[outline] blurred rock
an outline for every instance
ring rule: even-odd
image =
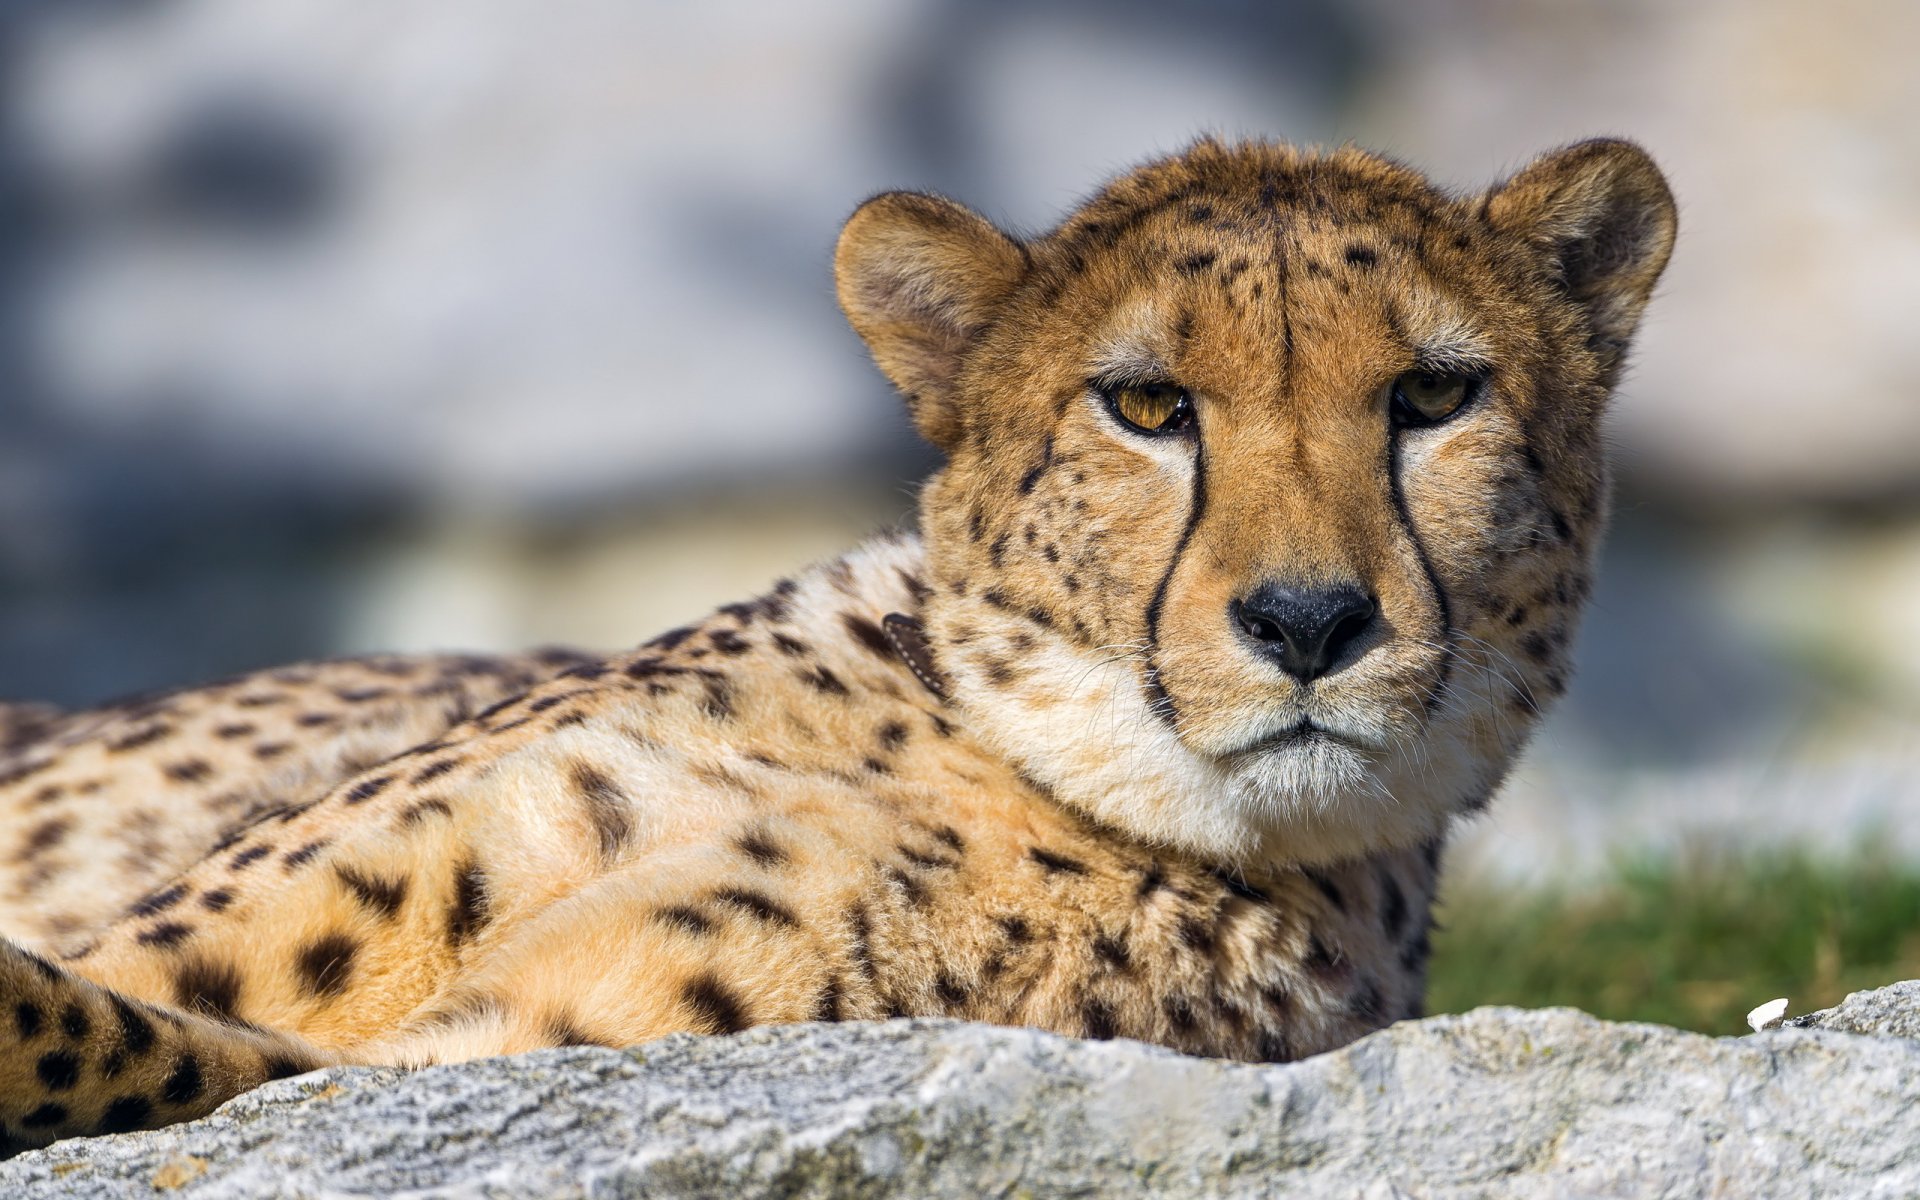
[[[1920,1189],[1920,1044],[1816,1030],[1717,1040],[1653,1026],[1609,1024],[1570,1010],[1488,1010],[1396,1026],[1342,1051],[1285,1067],[1258,1067],[1195,1059],[1131,1042],[1088,1043],[1025,1030],[941,1022],[792,1026],[708,1039],[677,1036],[631,1050],[571,1049],[420,1071],[335,1070],[271,1084],[190,1125],[151,1133],[66,1142],[0,1166],[0,1190],[12,1198],[145,1196],[160,1188],[186,1197],[431,1196],[867,1197],[966,1198],[992,1195],[1488,1197],[1911,1194]]]

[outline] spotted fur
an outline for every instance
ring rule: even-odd
[[[0,958],[0,1148],[187,1118],[271,1075],[334,1061],[421,1064],[563,1044],[629,1044],[678,1030],[720,1034],[771,1022],[951,1015],[1252,1060],[1291,1060],[1419,1012],[1446,822],[1485,803],[1545,704],[1559,693],[1606,506],[1598,421],[1673,236],[1673,206],[1655,167],[1626,143],[1591,142],[1549,155],[1483,196],[1453,197],[1374,155],[1207,142],[1120,178],[1047,235],[1019,243],[950,201],[896,192],[870,201],[847,223],[835,264],[843,307],[948,463],[924,489],[919,523],[621,655],[484,662],[391,660],[269,672],[97,713],[0,712],[0,927],[17,941]],[[1271,578],[1357,579],[1378,598],[1379,624],[1339,669],[1304,683],[1248,648],[1227,617],[1235,597]],[[1397,374],[1447,353],[1487,364],[1488,383],[1471,408],[1441,427],[1394,428],[1382,391]],[[1186,389],[1198,414],[1191,437],[1142,440],[1102,406],[1100,379],[1148,369]]]

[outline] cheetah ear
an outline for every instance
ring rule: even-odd
[[[1547,260],[1566,292],[1588,314],[1594,347],[1617,366],[1671,253],[1677,229],[1677,209],[1665,179],[1646,152],[1629,141],[1596,138],[1545,154],[1488,194],[1484,211],[1491,225],[1530,242]]]
[[[922,435],[946,450],[960,440],[964,422],[954,389],[966,350],[1028,268],[1025,250],[987,221],[954,202],[918,193],[892,192],[868,200],[850,218],[841,233],[835,257],[836,285],[841,306],[881,369],[904,395]]]

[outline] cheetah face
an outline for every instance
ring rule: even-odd
[[[921,521],[937,592],[927,609],[937,651],[979,733],[1064,800],[1139,836],[1227,860],[1325,861],[1428,839],[1492,794],[1545,703],[1564,689],[1567,647],[1604,517],[1606,478],[1597,425],[1639,315],[1672,245],[1674,208],[1657,169],[1627,143],[1591,142],[1548,156],[1482,198],[1451,199],[1408,170],[1351,149],[1320,157],[1277,146],[1202,144],[1117,181],[1048,235],[1021,245],[951,203],[903,193],[876,198],[850,220],[837,261],[843,305],[949,463],[925,491]]]

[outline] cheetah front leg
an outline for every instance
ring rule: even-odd
[[[0,941],[0,1159],[63,1137],[157,1127],[202,1116],[226,1100],[266,1081],[328,1065],[330,1058],[297,1038],[249,1026],[227,1024],[175,1008],[138,1001],[92,983],[12,943]]]

